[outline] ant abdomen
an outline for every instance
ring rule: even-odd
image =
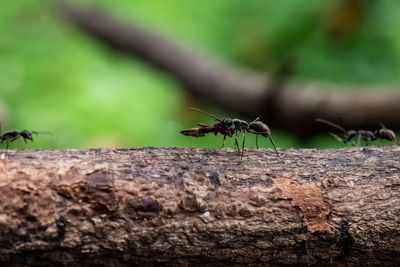
[[[383,128],[379,129],[378,133],[377,134],[381,139],[385,139],[393,142],[396,141],[396,135],[392,130],[388,129],[383,126]]]
[[[259,121],[257,121],[249,124],[249,130],[252,131],[256,132],[262,135],[263,136],[268,138],[270,134],[270,130],[268,126],[265,124]]]

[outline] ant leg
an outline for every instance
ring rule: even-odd
[[[276,153],[278,157],[282,158],[278,152],[276,148],[275,143],[274,143],[272,138],[270,134],[269,136],[269,140],[270,138],[271,143],[273,146]]]
[[[245,138],[245,131],[243,131],[243,139],[242,150],[241,157],[243,157],[244,152]]]
[[[6,147],[5,158],[7,158],[8,152],[7,154],[8,150],[8,144],[10,143],[6,142]]]
[[[29,149],[29,143],[24,137],[24,141],[26,145],[25,149]]]
[[[236,131],[235,140],[235,144],[238,150],[238,153],[241,154],[240,151],[238,143],[237,138],[240,137],[241,133],[240,131],[238,136],[237,132]]]
[[[226,135],[224,135],[224,136],[221,148],[225,147],[224,146],[224,144],[226,137]]]
[[[258,133],[256,136],[256,144],[257,150],[259,148],[258,143]]]

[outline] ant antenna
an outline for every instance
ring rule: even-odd
[[[49,131],[33,131],[30,133],[34,134],[39,135],[37,134],[42,134],[53,135],[53,133]]]
[[[189,109],[197,111],[207,115],[219,121],[220,121],[222,120],[213,115],[204,111],[193,107],[189,107]]]
[[[318,118],[314,119],[318,122],[324,123],[331,126],[336,128],[346,133],[346,130],[342,127],[336,124],[323,119]]]

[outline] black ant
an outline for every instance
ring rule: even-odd
[[[20,137],[23,138],[24,141],[27,145],[27,140],[33,141],[32,133],[33,134],[46,133],[50,134],[49,132],[45,132],[29,131],[25,129],[21,131],[15,130],[13,130],[7,131],[2,134],[1,133],[1,124],[0,127],[0,143],[5,143],[6,145],[6,154],[7,156],[7,152],[9,143],[14,141],[20,138]]]
[[[373,131],[365,130],[349,130],[347,131],[342,127],[336,124],[323,119],[317,118],[316,121],[321,122],[336,128],[344,132],[344,136],[342,138],[332,133],[329,133],[340,142],[351,145],[355,143],[350,139],[357,138],[357,146],[360,146],[360,141],[361,139],[365,141],[368,147],[370,141],[375,141],[379,139],[385,139],[393,142],[397,139],[395,134],[392,130],[388,129],[381,123],[380,124],[381,128],[377,130]]]
[[[231,137],[233,134],[232,129],[232,125],[234,127],[235,137],[235,144],[239,153],[242,157],[244,153],[245,137],[245,133],[248,132],[256,135],[256,145],[258,149],[258,135],[261,135],[267,138],[269,138],[272,144],[277,155],[280,157],[279,153],[277,151],[275,144],[272,139],[269,127],[265,124],[260,121],[258,117],[252,122],[250,124],[245,121],[238,119],[234,119],[226,118],[220,119],[213,115],[202,110],[196,108],[190,107],[190,109],[200,112],[209,116],[220,122],[217,125],[220,123],[222,124],[219,132],[224,136],[222,147],[224,146],[224,142],[227,135]],[[237,140],[242,133],[243,135],[242,152],[240,152],[239,145]]]

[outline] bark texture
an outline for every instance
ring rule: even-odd
[[[96,8],[81,7],[68,3],[58,4],[58,10],[70,21],[85,32],[112,47],[150,63],[155,67],[169,73],[178,79],[188,91],[216,104],[221,107],[251,118],[259,117],[270,126],[277,127],[288,130],[300,136],[305,137],[325,131],[325,127],[316,127],[315,118],[321,118],[336,122],[339,116],[343,119],[342,126],[347,129],[376,129],[381,122],[391,129],[400,129],[400,117],[393,114],[400,114],[400,93],[397,86],[390,88],[365,88],[330,86],[311,82],[305,83],[287,81],[285,76],[267,76],[263,73],[227,64],[216,58],[185,47],[156,33],[133,24],[124,23],[109,15],[107,11]]]
[[[32,150],[9,151],[8,159],[0,160],[0,262],[2,266],[19,264],[41,266],[60,264],[71,266],[92,265],[116,266],[149,265],[245,265],[328,265],[337,266],[400,265],[400,146],[386,147],[347,148],[334,150],[300,149],[278,150],[284,157],[281,161],[271,149],[246,149],[242,160],[233,149],[153,148],[117,149],[59,150],[54,151]]]

